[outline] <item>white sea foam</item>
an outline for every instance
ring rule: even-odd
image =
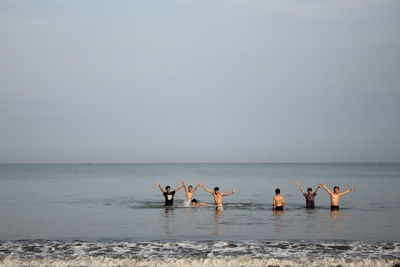
[[[5,267],[20,266],[54,266],[58,267],[75,266],[125,266],[156,266],[160,267],[179,266],[192,266],[205,267],[212,266],[216,267],[223,266],[287,266],[335,266],[352,267],[361,266],[366,267],[371,266],[399,266],[400,260],[396,259],[366,259],[358,258],[350,259],[328,257],[317,259],[300,258],[296,259],[268,258],[254,258],[246,256],[221,256],[205,258],[188,257],[186,258],[160,258],[154,257],[147,259],[121,258],[101,257],[81,257],[72,259],[44,258],[21,258],[13,256],[9,256],[0,260],[0,265]]]
[[[61,241],[31,240],[22,240],[20,241],[7,241],[0,244],[0,260],[3,265],[9,266],[22,265],[26,266],[35,265],[52,265],[61,266],[68,265],[101,266],[108,265],[163,265],[168,266],[180,261],[182,266],[191,265],[201,266],[240,265],[246,266],[285,265],[291,266],[296,265],[318,266],[328,264],[346,266],[385,266],[393,264],[400,264],[400,242],[371,242],[359,241],[355,242],[343,241],[275,241],[271,240],[261,241],[164,241],[142,242],[115,241],[103,242]]]

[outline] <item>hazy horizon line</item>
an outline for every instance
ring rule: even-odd
[[[330,161],[192,161],[188,162],[174,161],[169,162],[165,161],[154,162],[144,161],[138,161],[136,162],[22,162],[4,163],[0,163],[0,165],[40,165],[63,164],[83,164],[87,165],[102,164],[400,164],[400,162],[392,161]]]

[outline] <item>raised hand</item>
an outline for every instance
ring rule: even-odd
[[[164,189],[162,188],[160,183],[158,182],[157,181],[157,186],[158,186],[162,193],[164,193]]]

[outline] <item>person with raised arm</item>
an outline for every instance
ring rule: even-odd
[[[306,202],[306,208],[314,208],[315,206],[315,198],[317,193],[320,188],[320,184],[315,190],[313,194],[312,189],[313,188],[308,188],[306,193],[302,187],[299,181],[297,181],[297,184],[302,193],[305,198]]]
[[[200,184],[198,184],[193,190],[193,186],[191,185],[190,184],[187,188],[183,180],[181,180],[182,185],[185,191],[186,198],[184,202],[184,206],[186,207],[190,207],[192,205],[196,206],[197,205],[202,203],[198,203],[196,199],[193,199],[193,196],[195,192],[200,186]]]
[[[171,187],[166,185],[165,190],[163,189],[160,183],[157,183],[157,185],[161,191],[165,198],[165,206],[173,206],[173,202],[175,193],[182,189],[183,188],[183,184],[182,186],[175,189],[176,190],[171,191]]]
[[[339,187],[334,185],[333,192],[325,185],[321,183],[321,184],[318,185],[321,186],[326,190],[329,195],[331,199],[331,210],[339,210],[339,198],[344,195],[350,192],[352,192],[356,190],[355,188],[351,188],[345,191],[341,192],[339,192]]]
[[[237,192],[235,188],[229,193],[221,193],[219,187],[215,187],[214,190],[215,191],[212,191],[202,184],[200,184],[206,191],[213,195],[216,208],[217,211],[221,211],[223,210],[223,206],[222,199],[223,197],[231,195]]]

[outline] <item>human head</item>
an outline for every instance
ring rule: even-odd
[[[165,188],[168,193],[170,192],[171,188],[170,186],[166,186]]]
[[[193,187],[192,185],[189,185],[188,188],[189,191],[192,191]]]
[[[197,203],[197,200],[196,199],[192,199],[191,203],[192,202],[193,203]]]
[[[312,189],[310,188],[308,188],[307,191],[309,194],[312,193]]]
[[[214,190],[216,192],[218,192],[220,190],[219,187],[215,187]]]
[[[336,194],[339,190],[339,187],[338,186],[334,186],[334,191]]]
[[[276,190],[275,188],[275,193],[278,194],[280,194],[280,189],[278,187]]]

